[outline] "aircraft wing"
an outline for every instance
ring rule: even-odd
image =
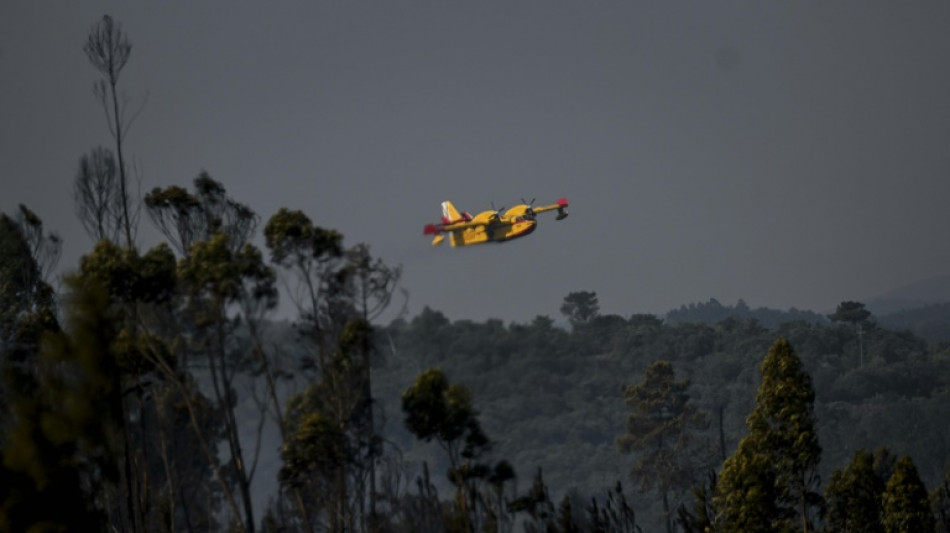
[[[555,210],[559,211],[558,219],[561,219],[567,216],[567,212],[568,202],[566,198],[561,198],[554,204],[545,206],[541,206],[532,208],[533,212],[537,214],[538,213]]]

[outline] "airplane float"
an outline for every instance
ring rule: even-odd
[[[432,246],[440,245],[448,233],[451,246],[464,246],[489,242],[503,242],[528,235],[536,229],[537,222],[536,215],[547,211],[558,210],[556,221],[568,217],[568,202],[566,198],[561,198],[554,204],[545,206],[533,207],[534,200],[517,205],[502,213],[505,208],[488,210],[473,216],[466,212],[459,213],[450,201],[442,201],[442,221],[438,224],[426,224],[423,235],[434,235]]]

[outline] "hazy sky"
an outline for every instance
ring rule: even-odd
[[[132,107],[148,99],[127,140],[145,192],[156,186],[184,185],[204,169],[265,220],[281,206],[305,211],[316,223],[342,231],[348,244],[367,242],[375,254],[402,267],[412,315],[428,304],[453,319],[494,317],[525,322],[542,313],[557,318],[560,301],[571,290],[596,290],[604,313],[665,312],[676,306],[713,297],[728,305],[743,297],[750,305],[830,311],[841,300],[868,298],[898,286],[950,272],[950,3],[945,1],[729,2],[415,2],[5,2],[0,7],[0,210],[9,213],[25,202],[67,241],[62,266],[71,269],[92,244],[73,216],[72,185],[80,155],[111,140],[91,87],[97,75],[81,51],[87,31],[106,12],[122,23],[134,47],[120,84]],[[571,217],[559,222],[544,214],[534,235],[506,244],[457,249],[431,247],[422,225],[438,220],[442,199],[473,212],[533,197],[547,204],[565,195],[571,202]],[[155,234],[144,215],[139,230],[143,247],[154,243]]]

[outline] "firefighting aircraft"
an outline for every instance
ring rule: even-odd
[[[459,213],[450,201],[442,201],[442,222],[438,224],[429,224],[424,227],[424,235],[435,235],[431,245],[440,245],[445,239],[445,234],[449,234],[449,241],[452,247],[492,242],[503,242],[530,234],[537,228],[536,214],[557,209],[558,213],[556,221],[568,217],[568,202],[566,198],[561,198],[554,204],[545,206],[533,207],[534,200],[517,205],[504,212],[505,208],[488,210],[473,216],[466,212]]]

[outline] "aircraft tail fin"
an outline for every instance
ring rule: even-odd
[[[442,219],[443,223],[448,224],[457,221],[462,218],[460,214],[454,206],[450,201],[443,201],[441,205],[442,205]]]

